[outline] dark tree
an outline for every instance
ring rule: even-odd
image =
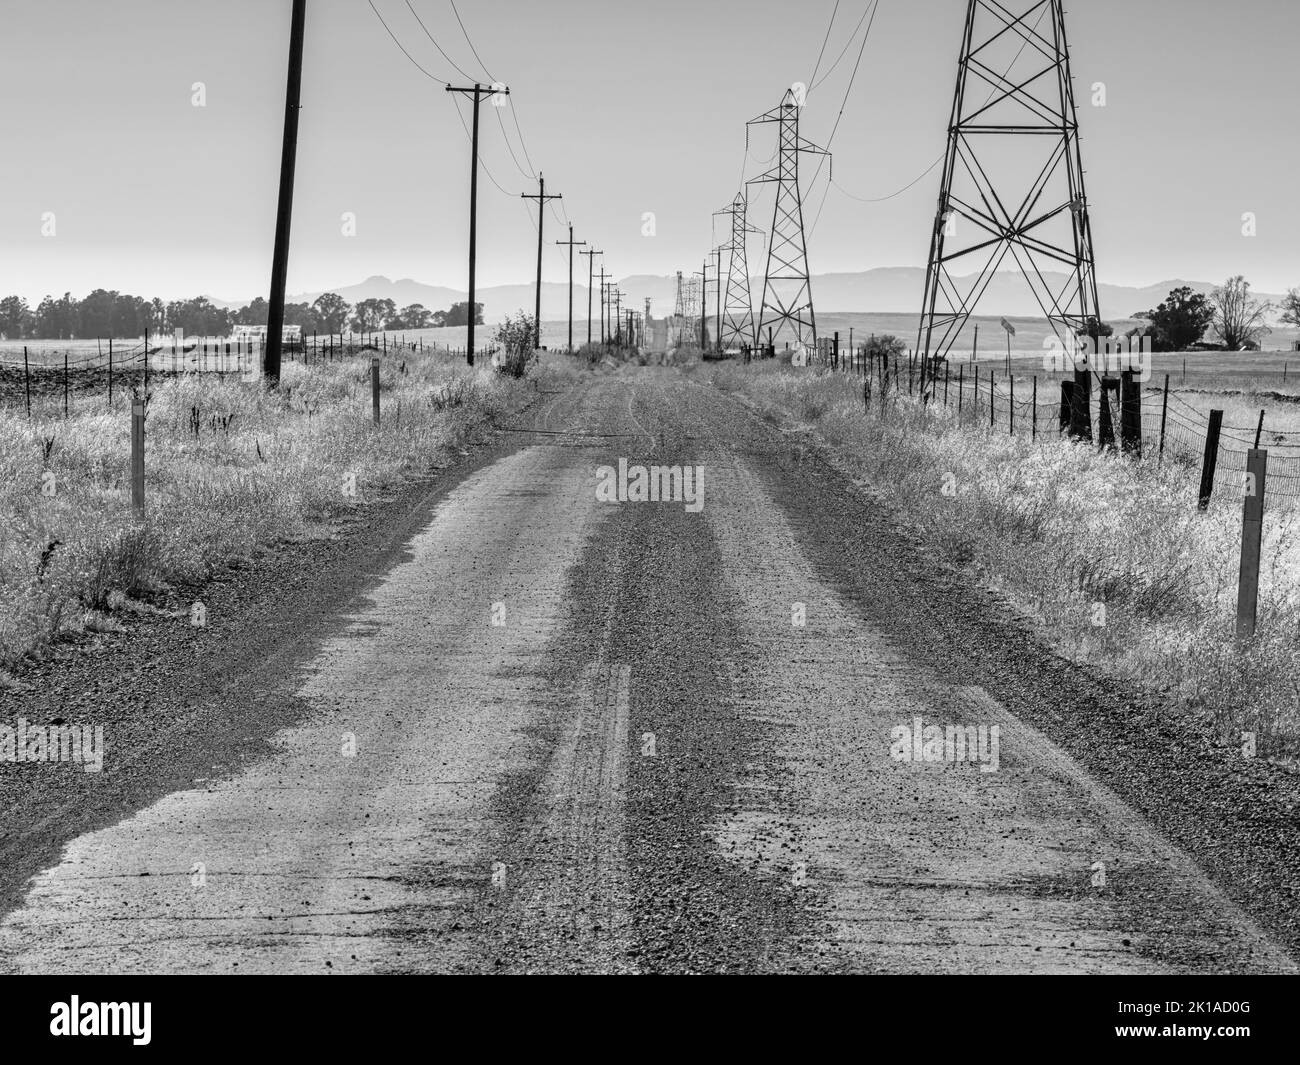
[[[1151,322],[1146,334],[1152,337],[1155,351],[1185,351],[1201,340],[1206,330],[1214,320],[1215,309],[1206,296],[1196,293],[1184,286],[1170,292],[1169,296],[1155,309],[1134,316]]]

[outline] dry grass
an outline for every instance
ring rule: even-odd
[[[75,399],[68,420],[55,402],[41,403],[29,422],[19,405],[0,409],[0,666],[13,667],[28,655],[39,655],[66,631],[112,628],[108,611],[174,584],[202,581],[216,569],[250,556],[263,546],[303,538],[404,480],[423,473],[493,425],[513,388],[532,387],[532,382],[511,383],[486,368],[475,372],[407,355],[403,373],[397,359],[388,359],[381,376],[382,425],[371,424],[369,369],[365,362],[288,365],[276,394],[237,379],[194,374],[161,380],[150,392],[147,410],[147,518],[135,522],[129,507],[129,406],[121,399],[110,413],[101,395]]]
[[[922,407],[903,395],[881,415],[878,392],[870,415],[865,413],[859,379],[755,364],[712,370],[715,385],[744,394],[772,417],[792,416],[817,430],[854,474],[865,476],[906,518],[923,526],[942,557],[1008,595],[1036,620],[1061,652],[1167,692],[1190,711],[1212,718],[1226,738],[1238,743],[1242,731],[1258,733],[1260,752],[1288,761],[1300,753],[1300,510],[1271,507],[1265,523],[1258,638],[1242,649],[1233,640],[1241,529],[1241,502],[1222,495],[1204,515],[1196,510],[1196,481],[1180,468],[1130,460],[1051,437],[1038,442],[957,423],[952,409]]]

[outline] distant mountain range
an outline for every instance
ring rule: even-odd
[[[816,274],[811,277],[815,306],[822,313],[874,312],[881,313],[920,313],[926,270],[916,267],[877,268],[857,273]],[[444,310],[468,297],[465,291],[403,279],[396,281],[375,275],[358,284],[330,289],[351,303],[370,298],[389,298],[400,308],[418,302],[430,310]],[[1101,310],[1105,319],[1124,319],[1159,305],[1173,289],[1184,286],[1207,295],[1216,285],[1209,282],[1170,280],[1139,288],[1099,284]],[[980,314],[1030,317],[1042,314],[1024,278],[1018,274],[1001,272],[992,280],[978,308]],[[652,299],[651,314],[657,318],[674,312],[677,280],[672,276],[635,275],[618,280],[626,309],[644,310],[644,299]],[[484,320],[490,323],[521,309],[532,310],[535,297],[533,284],[483,287],[475,296],[484,306]],[[568,285],[546,281],[542,287],[542,319],[558,321],[567,315]],[[574,283],[574,318],[586,320],[587,286]],[[1048,284],[1058,291],[1066,286],[1067,274],[1045,274]],[[289,302],[311,302],[322,293],[318,291],[290,295]],[[755,303],[759,302],[762,276],[750,279]],[[228,302],[209,297],[214,305],[234,308],[248,302]],[[1282,294],[1257,293],[1260,298],[1279,303]],[[717,305],[711,296],[710,311]]]

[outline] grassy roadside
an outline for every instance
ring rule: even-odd
[[[101,396],[76,399],[66,421],[53,403],[27,420],[20,405],[0,409],[0,668],[13,671],[69,633],[119,630],[123,614],[176,583],[192,584],[271,545],[327,534],[329,526],[396,485],[426,473],[490,431],[516,401],[534,390],[537,377],[566,371],[533,367],[522,380],[416,355],[386,360],[381,373],[381,426],[372,425],[368,360],[286,366],[279,391],[205,373],[159,379],[149,391],[146,426],[146,520],[135,521],[129,507],[129,403],[108,412]]]
[[[1265,521],[1258,638],[1246,648],[1233,640],[1242,508],[1236,499],[1219,499],[1207,515],[1196,512],[1196,484],[1181,471],[1146,460],[1138,463],[1054,438],[1036,443],[969,424],[959,426],[953,409],[923,408],[907,396],[891,399],[882,414],[878,392],[869,415],[864,409],[860,380],[813,370],[731,363],[699,370],[719,389],[745,399],[772,423],[792,420],[818,433],[847,472],[870,483],[902,522],[919,527],[940,558],[1002,593],[1028,616],[1058,653],[1158,689],[1185,710],[1211,720],[1222,736],[1237,744],[1243,732],[1256,733],[1257,755],[1294,766],[1300,754],[1300,511],[1272,508]]]

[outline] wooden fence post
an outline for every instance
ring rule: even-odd
[[[1121,373],[1121,450],[1141,459],[1142,449],[1142,426],[1141,415],[1142,405],[1141,386],[1136,380],[1134,371],[1130,369]]]
[[[1165,378],[1163,395],[1159,445],[1158,462],[1162,463],[1165,444],[1165,437],[1167,418],[1170,379],[1170,375],[1166,373]]]
[[[1073,413],[1076,382],[1072,380],[1068,381],[1060,381],[1061,397],[1058,418],[1060,432],[1065,432],[1071,428]]]
[[[1090,441],[1093,439],[1091,416],[1091,371],[1086,367],[1080,368],[1076,366],[1073,384],[1070,394],[1071,401],[1069,427],[1070,434],[1073,438]]]
[[[24,346],[24,385],[26,401],[26,410],[27,416],[30,420],[31,414],[31,398],[29,368],[28,351],[27,346]]]
[[[1245,640],[1254,636],[1256,628],[1263,518],[1265,503],[1265,488],[1268,451],[1259,449],[1250,449],[1247,454],[1247,467],[1243,515],[1242,542],[1237,609],[1236,635],[1239,640]]]
[[[131,461],[132,507],[138,517],[143,517],[145,508],[145,459],[144,454],[145,432],[145,406],[143,402],[137,401],[132,403],[131,414]]]
[[[1036,441],[1037,421],[1037,379],[1035,374],[1032,380],[1032,420],[1031,441]]]
[[[1213,481],[1215,472],[1223,414],[1223,410],[1211,409],[1205,445],[1201,482],[1199,490],[1198,510],[1208,511],[1213,489]]]
[[[1119,391],[1119,380],[1104,376],[1101,380],[1100,399],[1098,417],[1098,428],[1099,448],[1103,450],[1109,449],[1114,451],[1115,445],[1113,417],[1110,404],[1110,393]]]
[[[377,427],[380,423],[380,361],[378,357],[371,357],[371,373],[373,420]]]

